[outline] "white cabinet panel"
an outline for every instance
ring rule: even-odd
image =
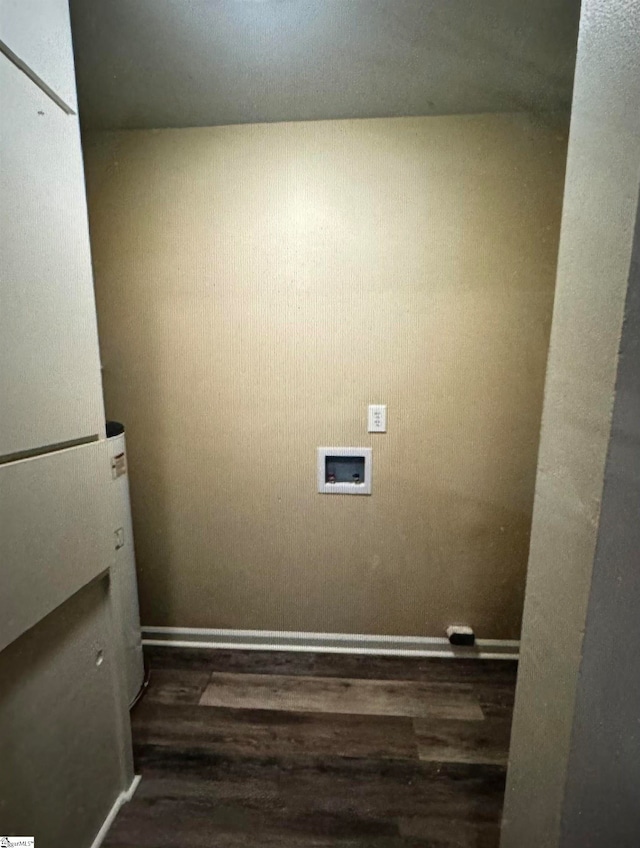
[[[77,117],[67,115],[5,57],[0,55],[0,233],[2,248],[0,259],[0,457],[49,445],[60,444],[104,433],[104,417],[82,157]]]
[[[68,0],[0,0],[0,39],[18,59],[22,62],[65,102],[73,111],[77,111],[74,63],[70,25]]]
[[[108,442],[101,441],[37,457],[22,460],[0,466],[0,557],[2,580],[0,595],[0,651],[86,584],[111,566],[113,559],[113,535],[110,493],[111,477]]]
[[[107,581],[99,580],[86,587],[0,654],[0,679],[3,685],[0,700],[0,722],[3,766],[0,770],[0,818],[3,833],[32,835],[40,848],[88,848],[120,792],[132,782],[131,769],[122,767],[129,754],[129,725],[126,705],[114,690],[117,653],[111,626]],[[18,845],[26,843],[12,840],[8,844]]]

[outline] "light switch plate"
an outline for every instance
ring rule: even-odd
[[[378,405],[372,404],[368,406],[368,432],[387,432],[387,406],[379,404]]]

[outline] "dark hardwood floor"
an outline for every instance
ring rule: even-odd
[[[151,673],[149,688],[132,713],[136,769],[143,777],[133,800],[122,808],[104,843],[105,848],[379,848],[497,848],[517,664],[509,661],[450,660],[248,651],[215,651],[158,647],[145,650]]]

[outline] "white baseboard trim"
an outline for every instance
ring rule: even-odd
[[[141,780],[141,775],[136,775],[133,779],[128,789],[120,793],[92,843],[91,848],[99,848],[106,836],[120,809],[123,805],[131,800]]]
[[[142,645],[183,648],[223,649],[313,652],[424,657],[495,659],[517,660],[519,656],[519,640],[477,640],[474,648],[453,648],[445,637],[378,636],[372,635],[224,629],[157,627],[142,627]]]

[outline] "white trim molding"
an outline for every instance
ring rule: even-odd
[[[120,793],[92,843],[91,848],[99,848],[104,840],[120,809],[123,805],[131,800],[141,780],[141,775],[136,775],[133,779],[128,789]]]
[[[164,627],[142,627],[142,645],[188,648],[287,651],[337,653],[389,656],[497,659],[518,660],[520,642],[516,640],[477,640],[475,647],[453,647],[445,637],[384,636],[352,634],[318,633],[291,631],[275,631]]]

